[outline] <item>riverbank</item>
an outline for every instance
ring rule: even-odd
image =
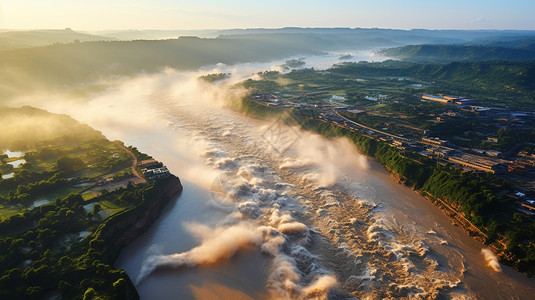
[[[146,231],[157,220],[168,203],[182,194],[183,187],[178,177],[172,176],[153,183],[155,184],[145,191],[142,202],[134,207],[114,215],[109,218],[92,234],[88,237],[90,248],[99,252],[102,262],[112,267],[123,249]],[[125,273],[126,281],[123,296],[124,299],[139,299],[139,295],[131,279]]]
[[[428,201],[432,203],[441,210],[444,215],[448,217],[452,224],[462,229],[466,234],[480,242],[486,244],[495,252],[500,252],[508,246],[501,241],[497,241],[502,247],[496,247],[495,245],[489,244],[489,236],[483,232],[468,220],[465,217],[460,210],[461,209],[452,207],[450,203],[439,198],[437,198],[425,191],[421,191],[413,188],[412,190]],[[405,179],[387,167],[383,166],[385,169],[398,184],[402,185],[406,185]]]
[[[103,261],[109,264],[113,264],[119,255],[122,249],[146,231],[160,215],[166,205],[182,193],[183,188],[178,177],[171,176],[154,183],[152,187],[145,191],[142,202],[136,206],[112,216],[97,229],[93,235],[90,244],[101,244],[97,249],[101,251]]]
[[[411,157],[407,157],[410,153],[402,153],[397,149],[383,142],[357,132],[346,129],[316,118],[313,111],[287,108],[281,111],[279,107],[273,110],[266,106],[257,103],[247,98],[243,98],[238,111],[250,116],[263,119],[278,118],[290,125],[299,127],[304,130],[315,132],[326,137],[346,137],[356,146],[360,153],[375,159],[399,182],[413,189],[421,195],[427,195],[432,198],[427,198],[444,212],[446,205],[450,207],[451,213],[444,213],[456,224],[465,230],[470,236],[474,236],[494,250],[503,263],[512,266],[518,271],[523,272],[530,276],[535,274],[535,268],[533,258],[533,245],[530,246],[529,219],[518,217],[507,200],[496,196],[500,191],[507,188],[507,184],[491,178],[482,178],[475,174],[462,173],[458,170],[443,166],[430,159]],[[460,209],[451,209],[452,205]],[[442,199],[439,201],[431,201],[434,199]],[[448,199],[447,203],[439,203]]]
[[[25,120],[18,130],[28,133],[23,136],[17,135],[11,140],[5,140],[4,147],[17,149],[17,140],[23,139],[31,150],[16,155],[24,158],[24,163],[16,167],[14,177],[0,180],[0,198],[3,209],[0,222],[0,248],[4,249],[0,258],[0,298],[4,299],[97,299],[139,299],[139,294],[124,270],[116,269],[113,265],[121,250],[149,228],[160,216],[165,206],[179,195],[183,189],[179,179],[173,175],[161,180],[147,182],[143,177],[132,177],[139,157],[148,157],[133,148],[128,149],[120,142],[110,142],[101,133],[66,116],[54,114],[29,107],[1,109],[4,116],[16,120]],[[50,124],[50,132],[55,132],[58,136],[50,135],[48,140],[42,140],[32,134],[42,129],[42,123]],[[64,128],[82,128],[71,132],[69,136],[62,135]],[[6,214],[5,206],[13,209]],[[112,181],[115,188],[105,183]],[[4,155],[0,160],[9,158]],[[136,178],[133,184],[130,178]]]
[[[264,132],[278,127],[271,120],[259,121],[242,114],[212,107],[184,107],[166,115],[171,122],[167,134],[136,136],[139,141],[129,140],[168,164],[170,170],[183,174],[184,191],[179,201],[170,204],[146,233],[125,248],[116,264],[117,268],[124,269],[131,278],[137,278],[150,256],[188,253],[203,243],[196,232],[191,232],[191,224],[201,224],[217,235],[218,229],[233,226],[228,220],[236,215],[215,205],[210,192],[212,178],[221,173],[249,170],[244,180],[252,185],[238,183],[230,185],[230,190],[240,191],[239,202],[258,205],[260,216],[247,214],[242,221],[254,227],[270,226],[275,201],[295,219],[309,227],[313,240],[306,248],[317,260],[318,270],[334,274],[344,290],[358,298],[409,297],[412,290],[427,295],[439,293],[442,297],[480,299],[523,299],[534,292],[525,276],[503,266],[503,273],[492,272],[480,251],[487,246],[472,238],[455,225],[434,205],[406,186],[397,184],[377,161],[360,155],[345,138],[325,139],[319,135],[295,129],[300,138],[284,153],[268,148]],[[271,264],[277,263],[257,249],[248,249],[212,264],[159,269],[136,286],[141,299],[175,299],[177,294],[186,299],[196,298],[198,290],[209,291],[217,284],[245,293],[254,299],[268,299],[266,292],[273,288]],[[285,250],[288,256],[300,261],[299,251]],[[311,277],[299,284],[306,285],[316,277]],[[281,126],[284,137],[292,135]],[[172,139],[180,148],[169,146]]]

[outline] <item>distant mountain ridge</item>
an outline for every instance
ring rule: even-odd
[[[67,28],[62,30],[16,30],[0,31],[0,51],[14,50],[15,49],[45,46],[57,43],[68,43],[92,41],[106,41],[115,40],[115,38],[111,37],[102,36],[79,32]]]
[[[535,60],[535,36],[508,38],[504,40],[493,40],[487,41],[487,44],[468,44],[454,45],[450,44],[446,45],[429,44],[421,45],[411,45],[381,50],[379,53],[383,55],[396,58],[410,61],[425,62],[442,62],[465,61],[478,61],[501,60],[520,61]]]
[[[479,43],[483,41],[493,41],[502,42],[528,36],[535,37],[535,31],[501,30],[437,30],[415,29],[409,30],[370,28],[314,28],[286,27],[284,28],[264,28],[208,30],[112,30],[89,32],[81,32],[70,29],[30,30],[0,30],[0,51],[13,50],[23,48],[46,46],[59,43],[63,44],[68,43],[92,41],[106,41],[119,40],[123,41],[175,39],[184,36],[197,36],[203,38],[224,38],[263,39],[270,36],[276,37],[297,35],[315,37],[331,44],[331,48],[342,45],[363,47],[390,47],[417,44],[446,44]]]
[[[86,91],[97,87],[108,78],[120,76],[129,76],[145,72],[157,72],[167,67],[183,70],[191,70],[220,63],[228,65],[240,63],[263,62],[289,58],[293,56],[321,54],[330,51],[365,50],[394,47],[410,44],[469,44],[476,40],[485,40],[489,42],[510,44],[527,36],[535,37],[535,31],[476,31],[442,30],[410,30],[351,28],[299,28],[290,27],[275,29],[246,29],[183,31],[124,31],[106,32],[114,36],[94,35],[81,33],[68,29],[63,30],[16,32],[8,31],[0,32],[0,45],[27,45],[22,48],[0,52],[0,100],[11,99],[21,93],[39,89],[64,89],[69,87]],[[405,51],[407,56],[421,57],[425,54],[432,59],[442,56],[452,60],[462,56],[477,61],[480,54],[485,52],[478,49],[470,58],[462,46],[413,46],[384,51]],[[515,48],[516,56],[531,57],[531,49]],[[155,40],[145,38],[183,34],[186,36],[171,39]],[[217,37],[199,38],[194,35],[208,35]],[[120,37],[134,39],[130,41],[116,40]],[[25,40],[33,40],[33,47]],[[499,53],[495,57],[505,56]]]

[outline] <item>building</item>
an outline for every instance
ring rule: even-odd
[[[525,159],[518,159],[508,166],[508,171],[514,173],[523,174],[528,172],[535,168],[535,162]]]
[[[492,150],[486,150],[486,154],[489,156],[496,157],[500,157],[502,153],[503,152]]]
[[[170,173],[166,166],[162,165],[164,164],[154,159],[150,159],[148,160],[144,160],[139,162],[138,165],[141,169],[141,171],[143,175],[147,180],[151,180],[165,178],[170,176]]]
[[[426,149],[427,152],[439,157],[447,157],[453,154],[454,152],[453,150],[441,148],[440,148],[431,147]]]
[[[98,180],[97,184],[100,186],[105,185],[109,183],[113,182],[113,178],[105,178]]]
[[[439,139],[434,137],[429,137],[431,138],[422,138],[422,143],[438,146],[445,146],[449,143],[447,141]]]
[[[434,101],[446,104],[447,103],[451,102],[451,100],[444,98],[446,97],[431,95],[424,95],[423,94],[422,99],[427,100]]]
[[[463,154],[459,156],[452,156],[448,157],[449,161],[456,163],[462,166],[477,170],[486,172],[490,172],[494,174],[502,174],[506,172],[507,168],[506,161],[486,158],[480,156],[469,154]]]
[[[491,108],[476,106],[472,106],[471,107],[470,106],[471,112],[480,113],[485,113],[489,111],[490,109]]]
[[[409,146],[406,142],[398,140],[393,140],[392,145],[398,148],[398,149],[402,149],[403,150],[408,148]]]
[[[459,100],[455,100],[454,103],[458,105],[465,105],[471,103],[469,102],[473,102],[473,100],[471,99],[457,99]]]
[[[418,152],[420,155],[431,158],[433,157],[432,153],[430,153],[427,151],[422,151]]]
[[[522,208],[526,209],[532,212],[535,212],[535,201],[533,200],[527,200],[523,202],[522,201],[521,207],[522,205]]]
[[[450,102],[454,102],[462,99],[461,97],[457,96],[443,96],[444,99],[449,101]]]
[[[148,169],[143,169],[142,171],[145,178],[149,180],[165,178],[170,176],[170,173],[166,166],[164,166],[160,168]]]
[[[255,94],[250,98],[260,104],[267,106],[281,106],[284,104],[279,97],[276,96],[272,94]]]
[[[157,161],[158,160],[151,159],[147,159],[149,160],[145,160],[139,161],[137,165],[142,169],[149,169],[153,168],[160,167],[163,165],[162,163]]]
[[[469,149],[473,152],[480,155],[484,155],[486,151],[486,150],[475,148],[471,148],[473,149]]]

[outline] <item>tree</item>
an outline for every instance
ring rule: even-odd
[[[99,204],[95,204],[93,208],[93,212],[94,214],[98,214],[101,210],[101,205]]]
[[[83,296],[83,300],[89,300],[94,299],[96,295],[96,291],[92,288],[91,287],[87,289]]]
[[[80,158],[76,157],[61,156],[57,161],[56,164],[59,171],[65,172],[69,172],[76,171],[84,167],[85,165],[83,161]]]

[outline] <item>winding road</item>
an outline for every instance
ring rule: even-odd
[[[139,173],[136,168],[138,162],[136,157],[134,153],[123,145],[120,141],[113,141],[132,157],[133,161],[131,168],[132,172],[133,175],[138,178],[144,183],[146,182],[146,179],[140,174]]]

